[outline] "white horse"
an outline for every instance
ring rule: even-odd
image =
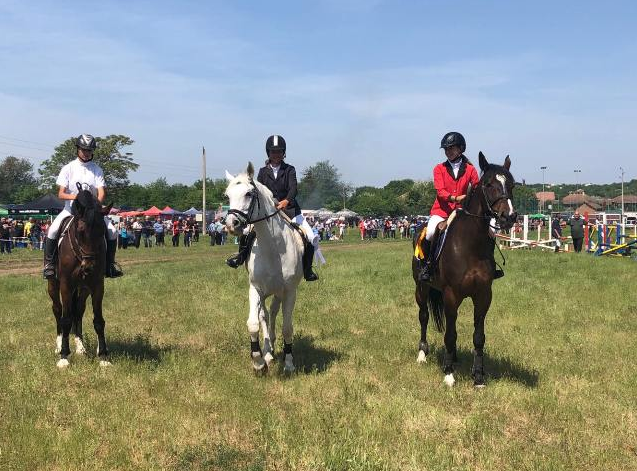
[[[252,365],[256,373],[261,372],[268,368],[274,359],[273,352],[276,336],[275,329],[277,312],[282,305],[283,315],[283,332],[285,361],[284,370],[287,374],[295,370],[292,354],[292,344],[293,336],[292,315],[296,299],[298,285],[303,276],[302,258],[303,250],[303,243],[300,235],[277,209],[271,191],[266,187],[254,179],[254,166],[249,162],[246,172],[235,177],[226,171],[226,177],[229,183],[226,192],[230,206],[226,220],[228,231],[239,236],[251,224],[256,232],[256,239],[246,264],[250,284],[249,293],[250,309],[247,325],[250,336]],[[264,340],[263,351],[260,347],[259,334],[262,330]],[[266,306],[266,299],[273,296],[269,311]]]

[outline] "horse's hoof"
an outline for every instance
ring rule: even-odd
[[[264,357],[265,362],[267,367],[270,367],[274,360],[274,356],[269,352],[267,352]]]
[[[486,388],[486,385],[484,381],[478,382],[479,381],[474,381],[474,388],[477,389],[481,389]]]
[[[417,361],[418,364],[422,364],[427,362],[427,360],[426,355],[424,351],[420,350],[418,354]]]
[[[110,361],[106,360],[100,360],[99,362],[99,366],[101,367],[105,367],[112,366],[112,363]]]
[[[56,345],[55,352],[56,354],[60,354],[61,353],[62,343],[62,337],[61,335],[56,338]]]
[[[444,379],[444,383],[449,387],[453,387],[455,383],[455,380],[452,372],[449,374],[445,375]]]
[[[70,363],[69,362],[66,358],[59,359],[56,365],[58,368],[63,369],[68,367]]]
[[[286,375],[290,375],[294,373],[295,371],[295,366],[292,364],[286,364],[284,367],[284,372]]]
[[[258,374],[261,373],[265,372],[264,369],[267,368],[267,364],[260,353],[256,353],[252,355],[252,364],[254,372]]]
[[[76,345],[75,354],[80,355],[84,355],[86,354],[86,350],[82,342],[80,341],[81,342],[76,341]]]

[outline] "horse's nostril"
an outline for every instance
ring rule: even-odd
[[[239,225],[241,223],[236,219],[234,219],[232,223],[233,223],[233,227],[234,225],[235,227]]]

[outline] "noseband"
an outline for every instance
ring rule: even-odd
[[[255,205],[257,209],[257,214],[259,213],[261,208],[258,190],[253,180],[250,180],[250,184],[252,185],[252,189],[250,191],[251,198],[247,213],[237,209],[229,209],[228,213],[236,216],[240,221],[242,225],[253,224],[270,218],[279,213],[280,210],[278,209],[273,213],[257,219],[253,219],[249,216],[254,212]]]

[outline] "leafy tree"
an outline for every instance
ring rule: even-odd
[[[525,185],[517,185],[513,192],[513,198],[512,203],[515,210],[520,214],[535,213],[538,208],[538,199],[536,198],[534,189]]]
[[[344,199],[342,195],[347,195],[350,187],[341,181],[341,176],[336,167],[328,161],[320,161],[305,170],[298,186],[298,199],[299,203],[303,208],[316,209],[325,206],[325,207],[340,208]]]
[[[122,192],[129,183],[128,174],[139,167],[132,158],[122,153],[123,148],[134,143],[132,139],[123,135],[110,135],[105,137],[96,137],[97,148],[94,154],[94,161],[103,169],[107,191],[107,199],[113,201],[118,200],[118,194]],[[50,191],[56,191],[55,181],[62,167],[77,158],[77,152],[75,144],[76,138],[72,137],[56,147],[53,155],[41,164],[39,170],[42,186]]]
[[[8,156],[1,161],[0,166],[0,202],[5,203],[22,203],[38,197],[39,193],[37,187],[37,182],[33,175],[33,166],[28,160],[12,156]]]

